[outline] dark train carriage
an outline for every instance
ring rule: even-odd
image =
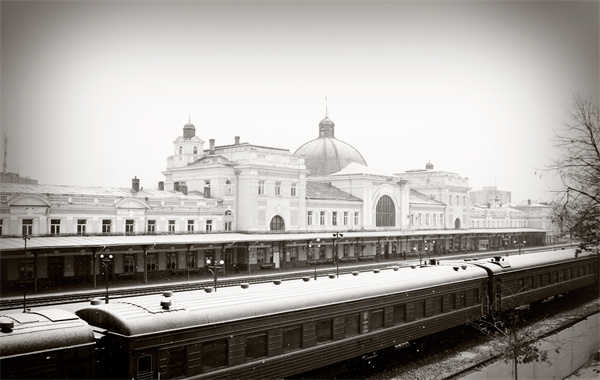
[[[598,270],[599,256],[595,254],[585,253],[576,257],[574,249],[551,251],[509,257],[496,257],[490,262],[481,264],[494,273],[493,287],[495,300],[493,306],[496,311],[504,311],[539,301],[578,289],[598,284]]]
[[[91,378],[95,376],[95,337],[91,327],[72,313],[59,309],[34,312],[7,312],[0,315],[1,326],[0,339],[0,379],[52,379],[63,378],[78,379]]]
[[[191,377],[206,378],[281,378],[399,344],[481,318],[488,278],[485,270],[474,266],[435,266],[415,269],[383,270],[378,273],[362,273],[357,276],[347,275],[332,279],[322,278],[317,281],[285,281],[280,284],[253,284],[246,289],[234,288],[221,288],[212,293],[194,291],[178,293],[166,298],[160,295],[140,297],[126,301],[93,306],[78,310],[77,315],[105,333],[100,343],[110,366],[103,366],[102,377],[147,379]]]

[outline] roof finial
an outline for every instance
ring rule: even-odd
[[[328,109],[327,96],[325,96],[326,110],[326,119],[328,116]]]
[[[191,123],[191,111],[188,111],[188,122]]]

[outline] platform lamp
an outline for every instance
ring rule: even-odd
[[[520,256],[521,252],[521,247],[523,247],[525,245],[526,241],[524,240],[523,239],[522,243],[517,243],[516,239],[514,242],[514,243],[517,247],[518,245],[518,253]]]
[[[314,276],[315,282],[317,279],[317,259],[316,259],[313,247],[313,244],[309,242],[308,248],[309,246],[309,252],[311,253],[314,263],[315,268],[314,269]],[[320,249],[320,238],[317,238],[316,241],[316,248]]]
[[[337,267],[336,277],[340,278],[339,277],[339,260],[340,260],[338,252],[339,244],[338,239],[343,238],[343,234],[341,233],[333,233],[334,241],[334,251],[336,262],[336,269]]]
[[[208,259],[206,261],[209,271],[213,274],[214,278],[214,287],[215,293],[217,290],[217,282],[218,272],[222,270],[224,262],[225,261],[221,260],[218,262],[219,266],[215,261],[215,264],[211,265],[211,261],[212,260]]]
[[[100,254],[99,258],[103,266],[105,275],[106,290],[105,299],[105,304],[109,304],[109,299],[108,280],[108,271],[109,265],[113,259],[113,255],[111,254],[108,255]]]
[[[23,300],[24,306],[23,311],[25,314],[26,310],[26,289],[27,281],[26,281],[28,276],[27,271],[27,262],[26,264],[27,258],[27,240],[30,240],[30,237],[26,234],[23,235],[24,243],[24,269],[25,267],[24,274],[25,279],[24,277],[23,288],[24,292],[23,293]]]

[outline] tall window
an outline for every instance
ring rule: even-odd
[[[197,264],[197,259],[195,253],[190,253],[187,258],[187,267],[190,268],[196,268]]]
[[[391,198],[387,195],[383,195],[377,203],[376,208],[376,226],[395,226],[395,207],[393,202]]]
[[[208,232],[212,232],[213,225],[213,221],[211,220],[206,220],[205,225],[205,231]]]
[[[194,230],[194,220],[188,220],[187,223],[187,231],[189,232],[193,232]]]
[[[77,233],[81,235],[85,234],[86,232],[86,223],[87,223],[86,219],[78,219],[77,222]]]
[[[134,220],[130,219],[127,219],[126,221],[125,228],[125,232],[128,234],[132,234],[134,231]]]
[[[357,226],[359,225],[359,212],[355,212],[354,215],[354,225]]]
[[[146,263],[147,271],[156,271],[157,269],[157,262],[155,254],[148,254],[147,256]]]
[[[285,230],[285,225],[284,220],[279,216],[277,215],[273,217],[270,223],[270,230],[275,231],[280,231]]]
[[[320,213],[320,225],[325,225],[325,213],[326,212],[322,211]]]
[[[170,233],[174,233],[175,231],[175,220],[169,220],[168,223],[168,232]]]
[[[34,277],[34,263],[32,259],[20,259],[19,262],[19,279],[22,280],[33,279]]]
[[[173,252],[168,252],[166,255],[166,268],[169,269],[177,269],[177,253]]]
[[[260,195],[264,195],[265,191],[265,182],[262,180],[260,180],[258,186],[258,194]]]
[[[33,231],[33,219],[23,219],[22,224],[22,234],[25,235],[32,235]]]
[[[333,212],[332,213],[332,224],[333,226],[337,226],[337,212],[335,211]]]
[[[60,219],[51,219],[50,232],[52,235],[56,235],[60,234]]]
[[[102,233],[110,233],[111,231],[111,224],[112,224],[110,219],[103,219],[102,222]]]
[[[294,197],[297,195],[297,185],[296,183],[292,183],[291,186],[290,190],[290,194],[293,198]]]
[[[230,221],[226,221],[224,224],[225,231],[232,231],[232,222]]]
[[[193,149],[193,154],[197,154],[198,150],[197,146],[194,146]]]
[[[0,237],[3,233],[3,221],[4,220],[0,219]]]
[[[307,225],[312,225],[313,223],[313,213],[312,211],[308,211],[307,214]]]
[[[125,255],[123,261],[123,272],[126,273],[135,273],[135,265],[134,256],[132,255]]]
[[[226,180],[225,186],[226,188],[226,194],[230,195],[233,194],[233,186],[231,181],[230,180]]]
[[[275,191],[275,195],[277,196],[281,196],[281,182],[276,182]]]
[[[347,211],[343,213],[343,225],[348,225],[348,218],[349,214]]]
[[[147,231],[151,233],[156,232],[156,221],[154,220],[148,220],[147,223]]]

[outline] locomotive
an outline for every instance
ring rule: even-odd
[[[282,378],[405,343],[444,330],[476,321],[483,317],[578,289],[598,285],[599,255],[588,253],[575,255],[573,249],[480,260],[441,263],[435,260],[427,265],[419,265],[320,278],[317,282],[308,278],[223,288],[213,291],[191,291],[134,297],[103,304],[97,302],[76,312],[72,323],[81,323],[94,333],[95,353],[80,358],[90,361],[85,373],[88,377],[145,379],[172,378],[224,379],[231,378]],[[19,329],[0,333],[2,379],[34,357],[37,353],[5,349],[4,340]],[[29,339],[34,339],[35,332],[31,331]],[[94,342],[86,341],[84,348]]]

